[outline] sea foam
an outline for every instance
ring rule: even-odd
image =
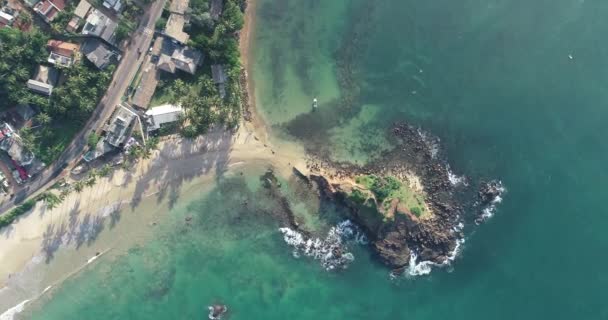
[[[318,238],[308,238],[298,231],[288,228],[280,228],[279,230],[283,235],[284,241],[289,245],[294,248],[293,256],[297,258],[303,255],[307,256],[319,261],[323,268],[327,270],[344,269],[354,260],[354,255],[348,251],[348,244],[352,242],[362,244],[367,244],[367,239],[357,226],[349,220],[345,220],[330,229],[326,237],[322,240]]]
[[[446,170],[447,168],[447,173],[449,182],[454,186],[462,185],[467,186],[469,185],[465,176],[459,176],[454,173],[451,169],[449,165],[447,165]]]
[[[417,259],[418,257],[416,253],[412,251],[410,257],[410,261],[405,273],[407,277],[408,276],[416,276],[427,275],[431,273],[433,267],[442,267],[449,266],[455,259],[461,251],[461,248],[465,241],[464,239],[458,239],[456,245],[454,249],[448,256],[446,260],[442,263],[437,263],[430,261],[424,261],[418,262]]]
[[[0,320],[13,320],[15,316],[23,311],[25,306],[30,300],[29,299],[23,301],[17,305],[7,310],[7,311],[0,315]]]
[[[497,196],[492,199],[488,205],[484,208],[483,207],[482,212],[480,216],[482,222],[483,221],[487,220],[493,217],[496,211],[497,207],[503,200],[502,196],[506,190],[501,181],[497,181],[497,189],[499,192]]]

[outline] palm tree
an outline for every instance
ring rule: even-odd
[[[50,123],[52,119],[51,118],[47,113],[46,113],[43,112],[37,115],[36,116],[36,121],[41,125],[46,125]]]
[[[82,181],[78,181],[74,183],[74,190],[79,193],[83,190],[84,186],[84,183]]]
[[[47,205],[48,209],[52,209],[56,207],[62,202],[62,198],[61,198],[53,193],[52,192],[48,192],[43,195],[44,200]]]
[[[96,178],[92,177],[94,178],[90,178],[86,180],[85,184],[88,188],[89,187],[93,186],[96,182]]]
[[[99,172],[99,175],[103,177],[107,177],[110,174],[111,170],[111,166],[108,164],[104,164],[106,165],[102,166]]]

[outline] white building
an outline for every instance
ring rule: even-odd
[[[183,108],[180,106],[166,104],[160,106],[151,108],[145,113],[147,117],[148,131],[152,131],[160,129],[162,125],[175,122],[180,120],[184,113]]]

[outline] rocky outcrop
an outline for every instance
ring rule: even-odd
[[[465,204],[469,206],[468,202],[461,200],[472,194],[466,184],[451,183],[449,167],[438,147],[439,140],[415,127],[401,123],[394,125],[391,131],[393,137],[400,142],[400,147],[384,153],[379,160],[364,166],[358,166],[347,163],[338,163],[325,159],[315,158],[308,163],[307,169],[314,174],[306,175],[294,167],[293,173],[307,184],[316,188],[322,201],[327,201],[344,207],[347,217],[357,224],[366,235],[379,261],[398,273],[415,263],[425,262],[442,265],[453,259],[457,248],[463,237],[462,228],[465,221],[463,212]],[[415,175],[424,191],[424,205],[432,214],[419,218],[405,205],[393,198],[379,204],[375,198],[364,200],[353,196],[353,190],[360,188],[354,184],[355,176],[372,175],[380,177],[397,177],[404,184],[408,176]],[[481,183],[477,201],[486,207],[495,205],[503,190],[500,182]]]

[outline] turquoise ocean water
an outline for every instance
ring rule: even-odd
[[[278,210],[278,204],[259,184],[260,169],[222,179],[214,190],[197,200],[178,204],[153,240],[112,261],[102,261],[66,283],[23,315],[33,319],[205,319],[207,304],[218,300],[229,304],[232,319],[608,319],[608,305],[603,294],[608,286],[605,250],[608,246],[608,215],[605,207],[608,149],[605,139],[608,114],[608,49],[603,32],[608,29],[608,2],[597,0],[435,0],[425,1],[403,0],[260,0],[256,13],[258,20],[254,34],[253,69],[258,105],[276,137],[293,140],[312,149],[329,153],[334,159],[364,162],[379,151],[392,147],[382,134],[394,120],[408,120],[439,136],[454,171],[476,178],[500,177],[508,191],[494,218],[468,236],[463,251],[450,269],[436,270],[428,277],[390,280],[387,271],[372,260],[364,247],[354,246],[355,262],[343,273],[324,272],[317,263],[305,258],[295,259],[277,231],[278,225],[271,212]],[[305,214],[315,214],[319,207],[301,195],[291,196],[292,204]],[[319,98],[319,111],[310,113],[312,97]],[[183,224],[186,215],[194,216],[191,226]]]

